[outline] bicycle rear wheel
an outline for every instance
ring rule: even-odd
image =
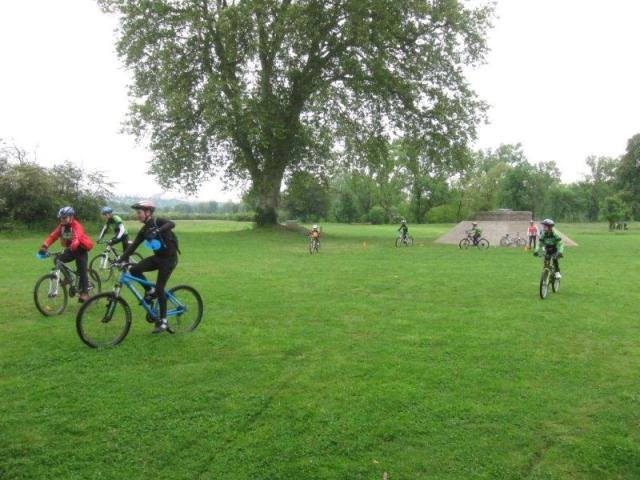
[[[62,285],[60,280],[55,274],[51,273],[43,276],[36,282],[34,289],[34,301],[39,312],[46,316],[55,316],[63,313],[66,308],[68,301],[68,293],[66,287]]]
[[[113,268],[107,253],[102,253],[95,256],[91,261],[89,265],[89,269],[97,273],[98,277],[100,278],[101,282],[105,282],[109,280],[113,274]]]
[[[199,324],[202,318],[203,310],[203,303],[200,294],[192,287],[185,285],[181,285],[171,288],[167,294],[167,313],[168,331],[171,333],[183,333],[193,331]]]
[[[91,348],[103,348],[118,345],[128,334],[131,324],[131,310],[126,301],[120,297],[116,297],[111,291],[92,296],[87,302],[83,304],[76,317],[76,326],[77,332],[83,342]]]
[[[468,238],[463,238],[459,243],[459,248],[462,249],[466,249],[470,246],[470,242]]]
[[[551,274],[550,270],[549,270],[545,268],[542,273],[541,276],[539,290],[540,298],[544,300],[547,296],[548,292],[549,282]]]

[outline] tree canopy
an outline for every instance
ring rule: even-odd
[[[121,24],[117,49],[126,66],[132,70],[130,129],[147,140],[155,156],[151,168],[161,184],[194,192],[209,176],[223,173],[229,181],[250,181],[255,194],[258,224],[275,223],[283,178],[298,169],[327,169],[336,148],[347,162],[355,161],[371,137],[393,138],[406,131],[436,152],[472,138],[484,108],[466,81],[463,67],[481,62],[486,51],[485,37],[493,14],[492,6],[471,7],[458,1],[366,0],[98,0],[104,10],[118,15]]]

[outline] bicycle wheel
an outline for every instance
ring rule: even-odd
[[[478,248],[481,249],[488,249],[490,245],[488,240],[484,239],[486,238],[481,238],[478,242]]]
[[[552,287],[553,292],[556,293],[560,290],[560,285],[561,279],[557,278],[555,278],[555,274],[553,274]]]
[[[89,265],[89,269],[97,273],[99,278],[102,282],[106,282],[110,279],[113,274],[113,268],[107,253],[102,253],[95,256],[91,261]]]
[[[506,237],[502,237],[500,240],[500,246],[505,247],[509,246],[509,242]]]
[[[400,246],[402,244],[402,240],[401,237],[397,237],[395,241],[395,244],[396,248]]]
[[[470,242],[468,238],[463,238],[459,243],[459,248],[462,249],[466,249],[470,246]]]
[[[171,333],[183,333],[193,331],[199,324],[202,318],[203,310],[203,303],[200,294],[192,287],[185,285],[181,285],[171,288],[167,294],[167,313],[168,331]]]
[[[101,288],[102,284],[99,274],[94,270],[90,268],[88,272],[89,282],[89,290],[88,292],[91,296],[101,292]]]
[[[410,237],[407,237],[405,244],[407,246],[412,246],[413,244],[413,237],[409,236]]]
[[[309,253],[312,254],[314,253],[314,249],[313,242],[310,242],[309,245]]]
[[[523,238],[519,238],[517,244],[519,247],[525,247],[527,245],[527,241]]]
[[[80,309],[76,318],[76,326],[77,332],[83,342],[91,348],[103,348],[118,345],[128,334],[131,324],[131,310],[126,301],[120,297],[115,297],[111,291],[92,296]]]
[[[545,268],[542,273],[541,275],[539,291],[540,297],[541,299],[545,299],[547,297],[548,291],[548,286],[550,278],[551,273],[550,270],[549,270]]]
[[[34,301],[39,312],[46,316],[54,316],[63,313],[66,308],[68,301],[68,295],[66,287],[62,285],[59,278],[55,274],[51,273],[43,276],[37,280],[34,289]]]

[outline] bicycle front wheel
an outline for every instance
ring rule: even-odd
[[[126,301],[120,297],[116,297],[112,292],[96,294],[81,306],[76,318],[76,326],[77,332],[83,342],[91,348],[104,348],[117,345],[124,340],[128,333],[131,325],[131,310]]]
[[[413,244],[413,237],[409,236],[408,238],[407,236],[406,242],[406,246],[412,246]]]
[[[555,293],[559,292],[560,288],[560,284],[561,280],[559,278],[555,278],[555,274],[554,277],[552,281],[552,289],[554,293]]]
[[[113,268],[107,253],[102,253],[95,256],[91,261],[89,265],[90,271],[94,271],[98,276],[101,282],[106,282],[112,277],[113,273]]]
[[[486,238],[481,238],[478,243],[478,248],[483,249],[488,249],[490,245],[488,240],[484,239]]]
[[[545,299],[547,296],[550,277],[551,275],[549,270],[548,269],[544,269],[541,275],[539,290],[539,294],[541,299]]]
[[[171,288],[167,294],[167,313],[168,331],[171,333],[183,333],[193,331],[199,324],[202,318],[203,310],[203,303],[200,294],[192,287],[185,285],[181,285]]]
[[[60,279],[55,274],[51,273],[43,276],[37,280],[34,289],[34,301],[39,312],[46,316],[55,316],[63,313],[66,308],[68,301],[68,294],[65,286],[61,285]]]

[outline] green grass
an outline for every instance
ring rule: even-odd
[[[32,303],[33,282],[50,267],[33,256],[44,236],[0,240],[4,263],[0,275],[0,479],[317,479],[382,479],[386,471],[389,479],[484,478],[535,479],[640,478],[640,325],[637,312],[637,287],[640,281],[639,232],[609,234],[604,225],[559,225],[580,247],[569,249],[561,264],[564,277],[561,292],[541,301],[537,293],[541,261],[517,249],[468,250],[432,243],[451,225],[409,227],[416,243],[412,248],[394,248],[395,227],[323,225],[325,234],[320,255],[309,256],[305,236],[281,231],[255,231],[237,222],[179,221],[178,230],[183,254],[170,284],[187,283],[197,287],[205,301],[205,317],[197,332],[182,336],[154,335],[135,304],[132,331],[120,347],[99,352],[82,345],[75,331],[76,302],[59,318],[41,318]]]

